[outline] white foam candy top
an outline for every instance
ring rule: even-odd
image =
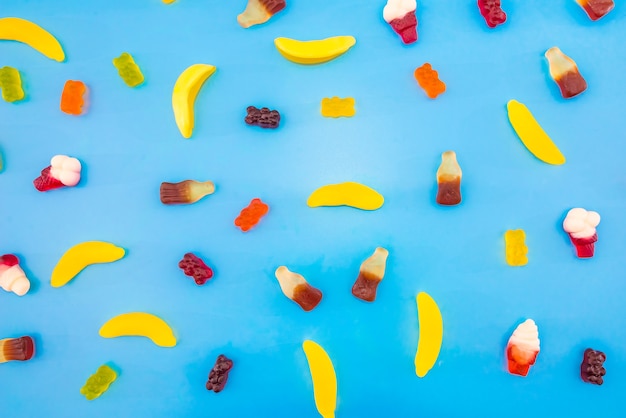
[[[19,265],[15,265],[5,270],[5,271],[0,274],[0,287],[7,291],[11,291],[15,293],[20,296],[22,296],[27,293],[30,287],[30,282],[26,277],[24,272]]]
[[[80,161],[78,159],[62,155],[56,155],[51,160],[51,169],[50,174],[55,178],[62,182],[66,186],[75,186],[80,181],[81,165]]]
[[[522,349],[539,352],[540,348],[540,343],[538,329],[533,319],[527,319],[516,328],[509,340],[509,344],[515,345]]]
[[[588,211],[582,208],[573,208],[568,213],[563,223],[564,230],[575,238],[585,238],[593,236],[596,232],[596,228],[600,222],[600,215],[596,212],[592,211]]]
[[[293,300],[295,288],[299,285],[303,285],[307,283],[303,276],[295,272],[291,272],[288,268],[284,266],[279,266],[275,272],[275,275],[284,294],[289,298]]]
[[[384,20],[388,23],[395,19],[404,17],[407,13],[416,11],[417,4],[416,0],[388,0],[386,5],[383,10],[383,16]]]

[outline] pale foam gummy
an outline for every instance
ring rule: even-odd
[[[594,211],[588,211],[582,208],[573,208],[568,213],[563,223],[564,230],[575,238],[584,238],[593,236],[596,232],[596,228],[600,222],[600,215]]]
[[[75,186],[80,180],[81,164],[79,160],[75,158],[63,155],[56,155],[51,160],[51,169],[50,174],[66,186]]]
[[[538,329],[533,319],[527,319],[516,328],[509,340],[509,344],[515,345],[526,350],[539,352],[540,348],[540,343]]]
[[[407,13],[415,11],[417,6],[416,0],[388,0],[386,5],[383,10],[383,16],[384,20],[388,23],[396,19],[404,17]]]
[[[17,265],[15,265],[0,273],[0,287],[9,292],[13,292],[19,296],[22,296],[26,294],[30,288],[30,282],[26,277],[24,271]]]

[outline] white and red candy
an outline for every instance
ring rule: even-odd
[[[30,288],[30,282],[19,265],[19,259],[14,254],[7,254],[0,256],[0,285],[5,291],[14,293],[20,296],[26,295]]]
[[[418,24],[415,12],[417,7],[416,0],[388,0],[386,5],[383,10],[383,18],[401,38],[406,45],[417,41],[418,37],[417,30],[417,24]]]
[[[524,376],[528,374],[530,367],[535,364],[536,358],[540,350],[540,343],[538,329],[535,323],[532,319],[528,319],[517,326],[509,340],[506,349],[506,353],[509,373]]]
[[[37,190],[42,192],[65,187],[73,187],[79,183],[81,175],[81,164],[78,159],[62,155],[56,155],[51,160],[50,165],[42,170],[40,176],[32,182]]]
[[[563,228],[568,234],[572,243],[575,244],[578,258],[589,258],[593,257],[595,249],[595,243],[598,238],[596,228],[599,224],[601,219],[599,214],[594,211],[588,211],[582,208],[572,208],[567,214],[563,224]]]

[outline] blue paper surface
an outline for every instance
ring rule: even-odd
[[[28,98],[16,104],[0,103],[0,144],[6,165],[0,176],[0,253],[16,253],[34,286],[24,298],[0,291],[0,338],[33,335],[37,352],[32,361],[0,364],[3,417],[178,417],[231,416],[316,417],[313,388],[301,342],[310,338],[325,348],[334,364],[338,381],[337,417],[376,416],[482,417],[489,416],[620,416],[626,373],[626,283],[623,279],[626,192],[624,127],[626,7],[621,3],[601,21],[591,22],[574,0],[503,2],[509,20],[497,29],[488,29],[473,0],[420,1],[417,10],[419,41],[406,47],[382,18],[383,1],[293,1],[266,24],[243,30],[235,21],[247,2],[180,0],[168,6],[159,1],[4,0],[1,14],[33,20],[58,37],[68,59],[60,64],[17,42],[0,41],[0,65],[19,68]],[[426,290],[441,306],[445,336],[438,362],[425,378],[417,378],[412,365],[419,336],[415,294]],[[51,288],[50,275],[61,255],[74,244],[91,240],[109,241],[127,249],[126,258],[111,264],[90,266],[64,288]],[[549,166],[528,153],[507,121],[506,102],[512,98],[526,104],[567,158],[565,166]],[[179,340],[176,348],[159,348],[144,338],[101,339],[97,329],[114,315],[145,310],[168,321]],[[211,63],[218,68],[196,97],[196,125],[191,140],[181,138],[171,110],[171,92],[178,75],[193,63]],[[323,65],[303,66],[285,60],[274,47],[273,38],[318,39],[337,35],[354,35],[358,43],[342,57]],[[373,213],[350,208],[308,208],[305,200],[318,186],[345,181],[360,181],[384,194],[385,206]],[[527,378],[509,375],[503,350],[514,327],[528,317],[540,327],[541,351]],[[602,216],[594,259],[579,260],[560,223],[572,206],[598,211]],[[590,87],[580,97],[565,101],[549,76],[543,52],[554,45],[574,59]],[[31,184],[56,153],[78,157],[84,166],[79,186],[39,194]],[[386,273],[374,304],[366,304],[349,293],[361,263],[379,245],[390,250]],[[445,150],[455,150],[463,171],[462,204],[446,209],[435,204],[435,173]],[[281,293],[273,271],[282,264],[303,275],[325,294],[319,306],[307,314]],[[217,192],[195,204],[174,208],[158,201],[161,181],[214,180]],[[88,113],[77,118],[60,112],[58,103],[65,82],[80,79],[90,88]],[[607,353],[607,375],[603,387],[583,383],[578,375],[583,352],[588,346]],[[89,403],[78,390],[103,363],[112,364],[121,374],[103,396]],[[527,232],[528,266],[512,268],[504,260],[504,231],[521,227]],[[178,261],[189,251],[199,254],[216,271],[213,279],[200,288],[177,268]],[[414,69],[429,61],[448,87],[437,100],[429,100],[413,78]],[[251,231],[243,234],[232,221],[254,196],[270,205],[269,214]],[[125,51],[131,53],[147,80],[135,90],[124,85],[111,61]],[[203,387],[217,355],[224,353],[235,363],[225,390],[216,395]],[[243,123],[248,105],[280,110],[283,119],[278,130],[263,130]],[[319,115],[322,97],[355,97],[357,114],[352,118],[328,119]]]

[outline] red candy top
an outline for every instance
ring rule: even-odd
[[[0,256],[0,266],[11,267],[19,264],[19,260],[15,255],[11,254],[7,254]]]
[[[261,201],[259,198],[255,198],[250,202],[249,206],[243,209],[238,217],[234,221],[235,225],[245,232],[249,230],[258,223],[263,216],[268,212],[269,206]]]
[[[195,281],[197,285],[201,285],[205,284],[207,280],[211,279],[213,276],[213,272],[210,267],[205,264],[204,261],[192,253],[187,253],[179,263],[178,266],[183,270],[185,275],[192,277]]]

